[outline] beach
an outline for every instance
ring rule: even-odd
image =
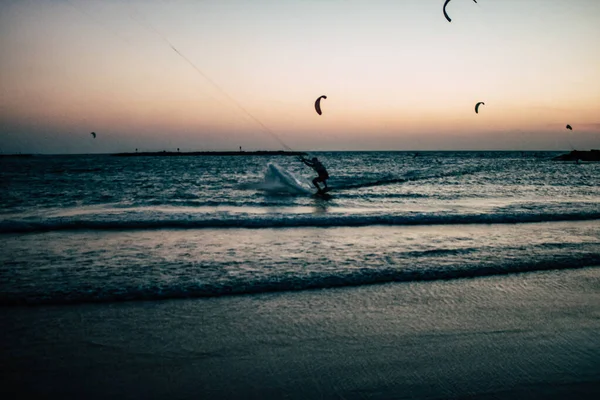
[[[476,399],[553,398],[596,398],[600,393],[600,273],[597,267],[444,281],[395,283],[357,287],[198,299],[61,306],[5,307],[0,310],[2,322],[2,398],[74,398],[191,398],[238,399],[251,398],[379,399],[470,398]]]

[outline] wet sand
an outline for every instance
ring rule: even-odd
[[[33,396],[37,398],[202,399],[431,399],[600,398],[600,267],[443,281],[400,283],[344,288],[202,299],[53,306],[0,308],[1,383],[0,396],[5,399]]]

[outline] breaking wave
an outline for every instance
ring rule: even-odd
[[[0,305],[15,305],[66,304],[157,300],[257,294],[273,292],[295,291],[399,282],[446,280],[549,270],[582,268],[600,266],[600,254],[589,254],[576,257],[567,256],[550,258],[536,262],[520,262],[473,265],[469,266],[429,267],[420,265],[412,268],[388,268],[354,271],[346,273],[329,273],[253,279],[233,278],[216,282],[182,282],[166,285],[159,283],[149,283],[142,286],[103,286],[90,290],[86,288],[63,291],[33,293],[0,293]]]
[[[379,214],[374,215],[336,214],[317,215],[313,214],[268,214],[264,215],[248,214],[219,214],[213,215],[205,214],[200,216],[181,214],[152,214],[147,217],[142,213],[129,213],[112,215],[100,215],[96,214],[73,217],[54,217],[37,220],[8,220],[0,221],[0,233],[29,233],[53,231],[96,230],[123,230],[188,229],[226,228],[248,228],[252,229],[269,228],[330,227],[354,227],[378,225],[396,226],[409,225],[449,225],[472,224],[503,224],[572,221],[588,221],[600,219],[600,212],[546,213],[527,212],[519,213],[471,214],[442,214],[408,213],[401,215]]]

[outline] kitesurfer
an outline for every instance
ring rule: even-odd
[[[328,173],[326,169],[323,165],[318,159],[317,157],[313,157],[312,160],[307,160],[301,156],[300,159],[303,163],[312,168],[319,175],[311,181],[317,189],[319,193],[322,193],[323,191],[318,184],[318,182],[322,182],[324,185],[324,189],[327,189],[327,183],[326,181],[329,177]]]

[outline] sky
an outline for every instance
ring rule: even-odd
[[[453,21],[447,22],[442,11],[444,0],[18,0],[0,1],[0,153],[41,153],[56,154],[175,150],[277,150],[286,148],[298,150],[562,150],[600,148],[600,0],[450,0],[446,10]],[[322,116],[315,113],[314,102],[322,94]],[[481,100],[485,103],[476,115],[474,105]]]

